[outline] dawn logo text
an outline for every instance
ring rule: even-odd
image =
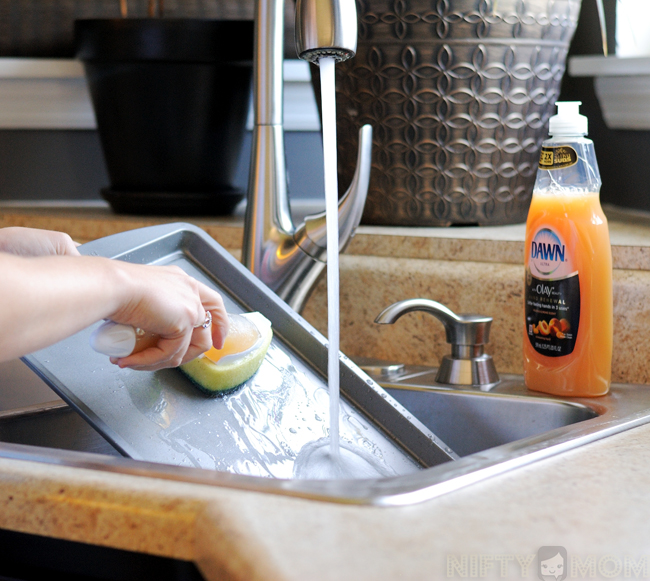
[[[565,258],[565,245],[543,243],[544,242],[537,243],[533,241],[531,249],[531,258],[549,261],[557,261],[564,262]]]
[[[542,228],[536,234],[531,242],[530,257],[530,265],[532,269],[542,276],[547,277],[556,272],[569,258],[566,254],[566,248],[564,243],[555,232],[548,228]]]

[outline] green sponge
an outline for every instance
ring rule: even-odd
[[[201,392],[212,397],[218,397],[234,392],[256,373],[264,359],[273,337],[273,333],[270,322],[258,312],[241,315],[251,321],[258,329],[260,333],[260,338],[249,352],[240,357],[229,356],[229,360],[216,363],[204,355],[184,364],[179,368],[194,384]]]

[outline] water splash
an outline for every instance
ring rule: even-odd
[[[330,439],[323,439],[312,442],[303,448],[294,464],[294,474],[295,478],[320,480],[329,479],[368,479],[386,477],[396,474],[391,470],[369,452],[347,442],[339,442],[336,456],[332,455]]]

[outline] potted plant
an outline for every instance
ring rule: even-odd
[[[102,194],[116,212],[144,214],[202,215],[229,214],[244,196],[244,192],[235,189],[232,184],[238,161],[247,118],[252,72],[254,23],[250,21],[227,21],[187,18],[164,18],[162,2],[150,1],[148,18],[128,18],[126,0],[120,0],[122,18],[110,19],[84,19],[75,21],[75,40],[78,57],[84,64],[111,186],[102,190]]]

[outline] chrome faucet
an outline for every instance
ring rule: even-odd
[[[283,132],[283,76],[284,0],[256,0],[255,54],[253,88],[254,127],[242,256],[242,263],[297,311],[301,311],[314,285],[325,267],[326,243],[325,213],[307,216],[303,223],[296,227],[292,218],[288,199]],[[297,43],[299,56],[314,63],[325,55],[342,61],[356,53],[357,24],[354,0],[298,0],[296,8]],[[368,124],[360,129],[357,167],[351,185],[339,203],[339,250],[344,250],[358,226],[367,195],[371,162],[372,128]]]

